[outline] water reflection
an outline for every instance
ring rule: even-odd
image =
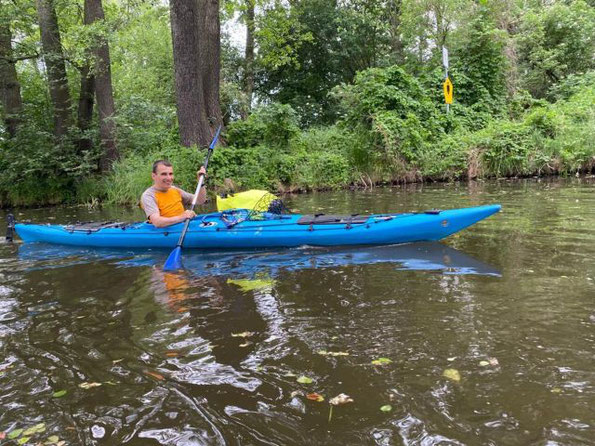
[[[450,275],[474,274],[483,275],[500,276],[500,272],[495,268],[460,251],[438,242],[426,242],[399,245],[346,248],[304,247],[293,249],[252,251],[236,251],[228,252],[187,250],[183,255],[183,263],[186,271],[198,276],[226,276],[256,280],[257,275],[265,272],[273,277],[281,271],[290,271],[339,267],[351,265],[392,264],[399,270],[437,271]],[[46,268],[61,267],[102,260],[110,261],[121,266],[158,266],[163,264],[167,254],[162,251],[126,251],[58,246],[46,244],[22,244],[19,248],[19,258],[29,263],[29,268]],[[169,276],[165,274],[160,279],[165,283],[175,281],[177,276]]]

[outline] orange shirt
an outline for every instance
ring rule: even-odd
[[[148,188],[143,194],[141,198],[141,206],[145,212],[147,217],[157,212],[163,217],[173,217],[181,215],[185,211],[184,204],[186,202],[192,202],[193,195],[186,192],[176,187],[173,186],[165,192],[157,190],[153,187]]]

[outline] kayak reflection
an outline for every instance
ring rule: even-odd
[[[379,264],[394,264],[397,270],[437,271],[446,274],[464,275],[469,274],[502,276],[499,270],[460,251],[438,242],[420,242],[400,245],[354,247],[305,247],[277,250],[252,250],[227,252],[213,251],[192,251],[184,254],[183,263],[186,270],[194,275],[205,276],[230,276],[241,278],[253,278],[264,272],[274,277],[280,271],[291,271],[305,269],[328,268],[352,265]],[[162,251],[140,250],[134,251],[60,246],[41,244],[24,244],[19,247],[19,258],[29,263],[28,268],[53,268],[97,261],[110,261],[119,266],[155,266],[162,265],[167,254]]]

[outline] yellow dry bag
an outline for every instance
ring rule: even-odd
[[[247,209],[258,212],[266,212],[273,201],[277,199],[277,197],[267,191],[261,190],[248,190],[248,191],[231,194],[229,194],[225,197],[217,196],[217,210],[222,211],[230,209]]]

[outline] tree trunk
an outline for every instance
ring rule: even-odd
[[[247,104],[245,116],[243,116],[244,120],[250,112],[254,85],[254,55],[255,41],[254,37],[255,29],[255,0],[246,0],[246,39],[244,77],[244,90],[247,100]]]
[[[199,72],[202,84],[204,106],[206,110],[208,139],[204,145],[208,145],[214,135],[222,116],[219,99],[220,85],[220,30],[219,7],[219,0],[199,0],[199,25],[202,25],[198,33],[199,38],[198,43],[200,67]]]
[[[86,62],[81,70],[81,79],[80,92],[78,104],[78,116],[77,125],[82,135],[79,141],[79,146],[81,150],[89,150],[92,146],[92,141],[86,133],[89,129],[91,124],[94,104],[95,85],[95,81],[94,77],[91,73],[90,65]]]
[[[82,150],[89,150],[92,146],[92,141],[86,133],[90,127],[93,112],[95,88],[95,80],[91,70],[90,62],[87,59],[80,71],[81,77],[80,91],[78,105],[78,116],[77,125],[82,135],[79,141],[79,148]],[[87,25],[91,24],[91,19],[89,16],[89,7],[85,1],[83,23]],[[90,53],[86,56],[90,57]]]
[[[119,159],[119,154],[116,143],[115,109],[111,76],[111,66],[109,48],[107,40],[104,36],[98,36],[94,51],[96,58],[96,63],[94,72],[95,84],[95,90],[98,112],[100,131],[100,140],[103,151],[100,160],[99,167],[102,172],[108,171],[115,160]],[[101,0],[85,0],[85,7],[87,10],[89,23],[104,20],[104,13]]]
[[[20,117],[23,108],[20,90],[20,85],[18,81],[12,49],[11,40],[11,33],[8,24],[0,23],[0,100],[1,98],[4,114],[3,118],[7,130],[10,137],[14,137],[21,122]]]
[[[391,0],[389,3],[389,11],[388,11],[390,27],[389,29],[391,49],[392,49],[393,55],[397,64],[403,64],[405,60],[404,53],[404,46],[401,37],[401,24],[402,4],[402,0]]]
[[[53,0],[37,0],[37,10],[40,29],[44,60],[46,67],[48,77],[50,94],[54,110],[54,134],[59,140],[66,135],[68,129],[72,122],[71,111],[71,101],[62,49],[59,29]]]
[[[186,146],[196,145],[205,146],[209,144],[217,126],[221,121],[221,112],[219,100],[220,60],[220,37],[219,0],[170,0],[170,8],[174,61],[177,109],[181,143]]]
[[[199,72],[200,63],[199,54],[199,13],[197,0],[170,0],[170,14],[173,48],[175,82],[177,105],[177,112],[181,144],[185,146],[197,145],[204,146],[208,138],[208,123],[206,110],[203,106],[202,95],[202,84]]]

